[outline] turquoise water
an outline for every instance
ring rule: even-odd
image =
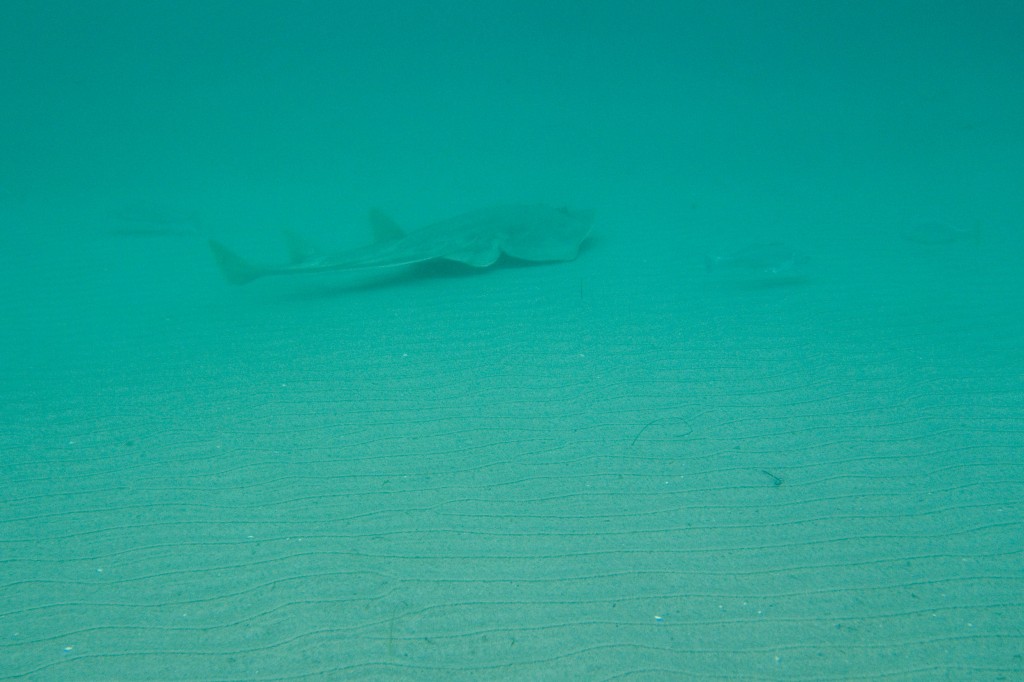
[[[0,8],[0,287],[0,679],[63,680],[688,680],[1015,679],[1024,674],[1024,555],[1021,548],[1024,483],[1024,160],[1024,6],[1013,2],[548,2],[312,2],[18,2]],[[521,203],[595,211],[594,231],[576,260],[540,265],[506,261],[479,270],[450,261],[382,271],[301,273],[234,286],[221,277],[206,242],[211,237],[257,263],[288,264],[285,229],[327,254],[370,244],[369,209],[378,207],[409,231],[474,210]]]

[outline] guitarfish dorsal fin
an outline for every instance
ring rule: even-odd
[[[289,257],[289,263],[292,265],[299,265],[312,259],[317,253],[316,249],[310,246],[306,239],[292,230],[289,229],[284,231]]]
[[[383,243],[397,240],[404,237],[405,233],[395,221],[378,209],[371,209],[369,217],[373,233],[374,243]]]

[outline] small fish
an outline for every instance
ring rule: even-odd
[[[198,213],[193,211],[182,211],[172,207],[140,202],[125,207],[113,214],[117,224],[107,232],[112,235],[130,237],[175,237],[200,235],[200,219]]]
[[[183,237],[200,236],[200,232],[196,227],[188,226],[175,227],[173,226],[152,226],[141,225],[137,226],[132,226],[118,227],[108,230],[109,235],[123,237]]]
[[[710,256],[705,258],[705,264],[708,272],[727,269],[747,272],[775,277],[787,277],[797,275],[806,258],[781,242],[771,242],[751,245],[728,255]]]
[[[901,231],[900,235],[905,241],[925,245],[936,245],[949,244],[962,241],[969,241],[978,244],[981,240],[980,228],[977,224],[974,228],[962,228],[954,227],[942,222],[922,222]]]

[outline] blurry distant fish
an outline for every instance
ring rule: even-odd
[[[117,225],[108,231],[111,235],[119,236],[158,237],[171,236],[200,236],[200,221],[198,213],[194,211],[183,211],[163,205],[140,202],[125,207],[115,213]]]
[[[929,245],[949,244],[961,241],[967,241],[979,243],[981,239],[980,228],[977,224],[974,228],[957,228],[941,222],[922,222],[901,231],[900,235],[906,241],[918,244]]]
[[[379,210],[370,211],[375,240],[372,245],[317,257],[297,237],[289,236],[290,263],[286,265],[263,265],[250,263],[219,242],[211,239],[209,244],[217,264],[228,281],[234,284],[243,284],[264,276],[334,271],[351,271],[398,267],[434,261],[452,261],[476,268],[491,267],[504,256],[526,262],[566,262],[576,259],[582,243],[590,236],[593,211],[525,205],[512,205],[478,210],[435,223],[414,231],[406,232]]]
[[[712,256],[706,257],[705,264],[708,271],[727,270],[735,270],[757,275],[776,277],[791,277],[799,275],[800,266],[804,263],[805,257],[779,241],[770,243],[754,244],[727,255]]]

